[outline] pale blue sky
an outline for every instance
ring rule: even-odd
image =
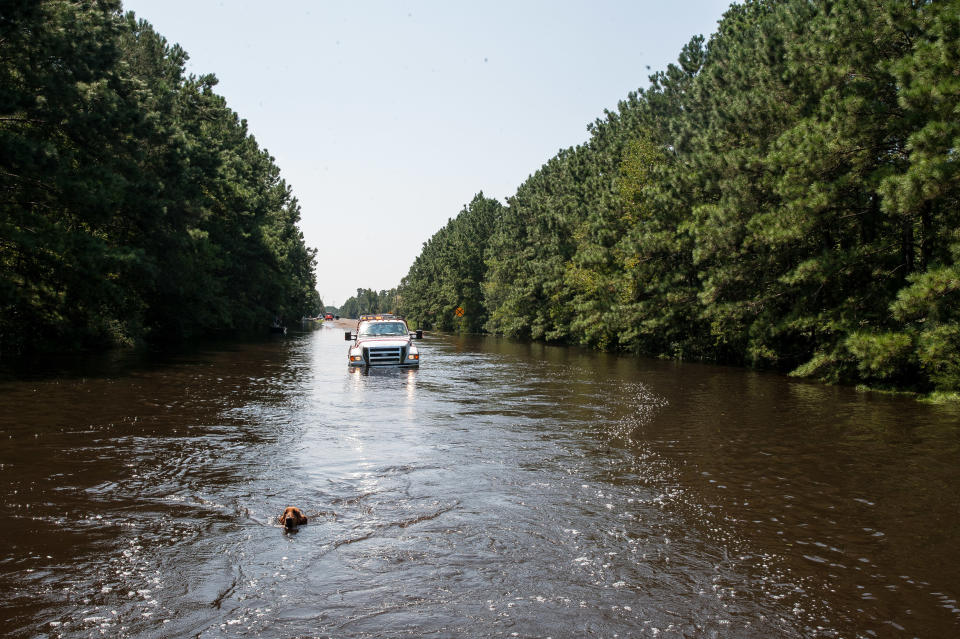
[[[426,241],[479,191],[502,200],[559,150],[588,140],[587,125],[633,90],[647,86],[649,73],[666,68],[693,34],[711,35],[730,0],[624,1],[416,1],[312,2],[304,0],[124,0],[124,7],[145,19],[172,43],[178,43],[189,53],[188,73],[214,73],[220,80],[217,90],[247,123],[260,145],[272,154],[303,208],[301,226],[309,245],[319,249],[318,288],[326,304],[341,304],[360,287],[380,290],[397,286]]]

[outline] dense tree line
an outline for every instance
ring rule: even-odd
[[[403,293],[400,305],[403,313],[413,318],[423,327],[445,330],[480,331],[489,317],[481,288],[486,271],[484,259],[490,232],[503,207],[500,203],[479,193],[461,212],[424,244],[422,251],[401,282],[400,289]],[[459,318],[455,312],[458,307],[463,310]]]
[[[464,301],[486,320],[482,328],[500,334],[678,358],[712,360],[775,368],[822,380],[931,391],[960,391],[960,4],[960,0],[750,0],[730,7],[709,42],[695,36],[682,50],[676,63],[650,77],[650,87],[632,94],[588,127],[591,137],[583,145],[560,152],[518,188],[505,207],[469,207],[428,241],[399,289],[404,314],[450,329],[450,308]]]
[[[349,298],[339,309],[339,315],[348,318],[357,318],[362,314],[385,313],[395,313],[397,308],[397,289],[382,290],[378,292],[374,290],[358,288],[356,295]]]
[[[0,22],[0,348],[4,354],[37,348],[64,349],[149,339],[178,339],[221,331],[263,330],[275,317],[313,314],[322,307],[315,289],[315,251],[307,247],[297,226],[301,209],[268,153],[259,147],[241,120],[214,91],[215,76],[185,76],[187,54],[112,0],[13,0],[5,3]]]

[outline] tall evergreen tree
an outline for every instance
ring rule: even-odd
[[[143,339],[180,338],[217,332],[262,329],[277,315],[309,314],[316,305],[313,250],[306,247],[297,227],[299,208],[270,157],[247,132],[246,126],[213,91],[215,76],[184,77],[185,51],[169,44],[145,22],[121,13],[119,2],[51,0],[7,2],[0,20],[0,266],[0,353],[38,348],[59,350]]]
[[[488,318],[481,286],[486,277],[485,256],[491,232],[501,215],[502,205],[495,200],[484,197],[482,192],[477,194],[461,212],[426,242],[422,252],[401,282],[399,289],[400,312],[421,325],[442,330],[458,330],[464,332],[479,332]],[[462,312],[462,317],[455,314],[458,307]]]

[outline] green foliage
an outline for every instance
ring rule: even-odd
[[[185,51],[170,45],[149,24],[121,11],[119,1],[16,0],[5,4],[0,28],[0,351],[7,353],[40,348],[58,350],[143,339],[182,338],[215,332],[261,330],[277,316],[297,317],[318,307],[313,270],[315,252],[305,246],[297,225],[300,211],[271,157],[259,148],[244,124],[213,91],[215,77],[184,77]]]
[[[845,344],[847,348],[857,360],[859,370],[865,380],[885,382],[893,379],[904,371],[912,368],[911,361],[914,355],[914,344],[910,336],[904,333],[891,333],[875,334],[854,333],[847,338]]]
[[[349,298],[340,308],[337,312],[340,316],[348,318],[357,318],[362,314],[385,313],[396,313],[398,296],[397,289],[382,290],[378,292],[371,289],[364,289],[358,288],[356,296]]]
[[[479,332],[487,318],[481,286],[486,274],[485,256],[491,233],[499,218],[502,208],[501,204],[478,193],[456,218],[450,219],[447,225],[436,233],[425,243],[422,251],[402,281],[398,290],[400,312],[421,327],[452,331]],[[457,317],[456,308],[463,309],[463,317]]]
[[[598,348],[766,366],[828,381],[946,393],[960,390],[960,175],[960,0],[908,3],[901,0],[750,0],[730,7],[709,42],[696,36],[681,50],[677,63],[652,76],[650,88],[632,94],[589,127],[590,139],[579,147],[563,150],[523,183],[474,242],[487,246],[480,285],[485,330],[512,336],[583,344]],[[457,304],[461,279],[478,282],[477,274],[451,267],[452,223],[428,241],[401,288],[409,313],[450,329],[449,311]]]

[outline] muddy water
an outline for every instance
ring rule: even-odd
[[[493,339],[426,337],[421,371],[347,372],[342,332],[326,329],[255,344],[162,357],[79,363],[23,381],[0,381],[0,635],[16,637],[422,637],[947,637],[960,635],[960,413],[956,410],[737,370],[615,357]],[[274,520],[287,504],[303,507],[311,523],[287,534]]]

